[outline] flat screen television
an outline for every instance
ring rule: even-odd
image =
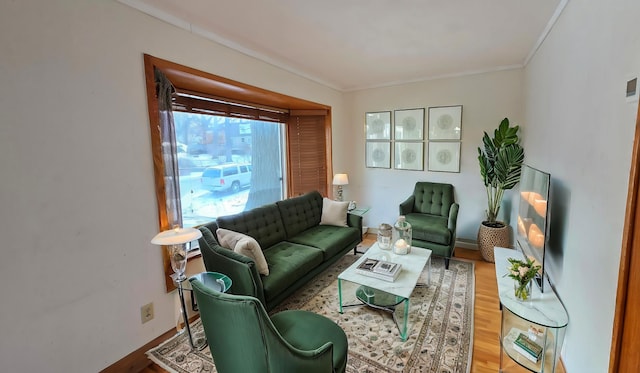
[[[548,243],[550,200],[550,174],[524,164],[522,167],[522,171],[519,190],[519,204],[517,222],[517,237],[516,241],[517,247],[525,256],[535,259],[542,267],[535,279],[537,285],[543,293],[544,292],[545,260],[545,251]]]

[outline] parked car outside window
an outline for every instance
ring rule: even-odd
[[[249,165],[227,164],[206,168],[203,172],[201,179],[202,186],[206,189],[216,192],[230,191],[234,193],[238,192],[241,188],[250,186],[251,178],[251,171]]]

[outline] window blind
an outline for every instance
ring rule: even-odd
[[[236,102],[227,99],[204,95],[200,93],[194,93],[186,91],[179,91],[174,94],[173,103],[173,109],[177,111],[220,116],[240,118],[281,123],[286,123],[289,117],[288,110],[268,107],[250,103]]]
[[[297,196],[317,189],[324,196],[328,196],[327,177],[327,147],[325,125],[326,115],[292,115],[287,126],[287,137],[289,168],[289,196]]]

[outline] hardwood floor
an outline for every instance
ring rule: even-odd
[[[455,252],[455,257],[475,261],[475,291],[473,357],[471,368],[471,373],[494,373],[499,371],[500,357],[500,348],[499,341],[501,313],[500,313],[496,278],[494,264],[483,261],[480,252],[481,251],[457,248]],[[145,373],[166,373],[166,371],[155,364],[151,364],[140,372]],[[375,242],[375,235],[368,234],[365,238],[363,244],[368,246]],[[515,367],[508,372],[528,372],[525,368]],[[557,371],[561,373],[566,373],[560,361]]]

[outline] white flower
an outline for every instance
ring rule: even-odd
[[[519,274],[521,278],[522,278],[526,277],[528,270],[529,272],[529,267],[523,266],[518,269],[519,270]]]

